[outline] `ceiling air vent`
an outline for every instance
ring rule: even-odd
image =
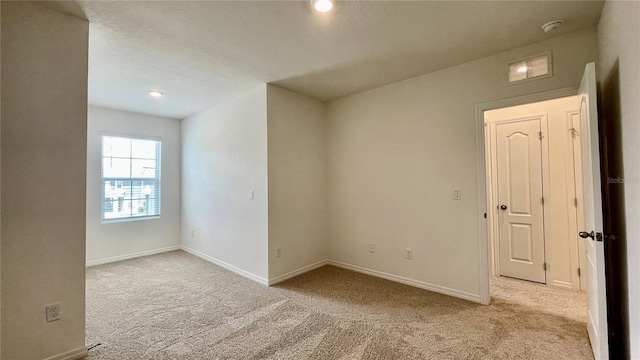
[[[507,63],[508,83],[516,83],[536,79],[551,77],[552,75],[552,69],[551,52],[539,54]]]

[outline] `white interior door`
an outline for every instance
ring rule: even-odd
[[[602,239],[603,223],[598,127],[595,67],[595,63],[589,63],[586,67],[580,87],[579,94],[581,98],[580,113],[582,148],[583,193],[584,199],[583,207],[584,217],[584,227],[583,231],[593,236],[583,239],[586,251],[587,295],[587,322],[588,332],[595,358],[608,359],[608,341],[606,303],[606,294],[604,262],[604,247]]]
[[[537,117],[510,122],[496,124],[496,157],[499,218],[498,223],[500,270],[501,275],[543,283],[546,282],[544,265],[545,257],[543,206],[542,152],[541,137],[541,118]]]

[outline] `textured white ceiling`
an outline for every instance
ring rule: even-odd
[[[209,2],[125,1],[110,2],[88,1],[64,5],[68,11],[82,12],[90,22],[89,87],[89,102],[94,105],[175,118],[182,118],[229,99],[262,83],[272,83],[323,101],[329,100],[490,55],[495,53],[597,25],[603,4],[599,1],[502,1],[498,2],[478,1],[465,2],[455,1],[338,1],[330,13],[322,14],[314,11],[309,1],[213,1]],[[539,29],[544,22],[559,18],[566,19],[565,27],[548,34]],[[161,90],[166,96],[160,99],[150,98],[148,90]]]

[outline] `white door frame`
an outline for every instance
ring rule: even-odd
[[[500,246],[498,232],[499,233],[497,202],[498,197],[497,176],[497,165],[496,150],[493,142],[496,135],[496,125],[538,119],[540,123],[540,130],[543,135],[541,140],[542,190],[542,196],[547,202],[550,198],[550,181],[549,152],[548,133],[549,135],[547,114],[529,114],[529,115],[505,120],[493,121],[489,123],[485,123],[485,150],[486,174],[490,174],[491,181],[489,181],[486,188],[487,194],[487,205],[486,214],[487,234],[490,245],[489,254],[490,274],[493,276],[499,276],[501,272],[500,265],[499,248]],[[543,202],[543,229],[544,255],[545,263],[548,263],[549,255],[549,249],[548,242],[551,237],[551,228],[552,226],[551,215]],[[545,267],[545,284],[548,284],[549,278],[549,268]]]
[[[567,201],[569,212],[569,234],[573,234],[574,239],[571,243],[571,247],[572,261],[575,261],[576,266],[572,266],[572,280],[574,290],[586,291],[586,279],[585,256],[584,239],[581,239],[577,234],[583,227],[583,196],[582,192],[581,145],[580,141],[576,146],[576,131],[578,137],[582,135],[579,129],[576,129],[576,125],[572,117],[575,116],[579,127],[580,123],[579,110],[567,112],[566,121],[566,133],[572,132],[570,141],[566,141],[566,163],[573,165],[566,168],[566,176],[572,186],[567,186]],[[577,267],[580,271],[573,271]],[[580,165],[577,169],[576,165]]]
[[[478,206],[477,210],[478,218],[478,242],[480,303],[487,305],[490,303],[490,299],[489,278],[490,278],[489,237],[487,222],[484,215],[489,212],[488,205],[491,201],[488,197],[489,193],[488,191],[486,177],[486,168],[484,112],[488,110],[513,106],[570,96],[574,96],[578,94],[578,89],[574,87],[569,87],[553,90],[479,104],[475,105],[476,129],[477,187],[478,201]]]

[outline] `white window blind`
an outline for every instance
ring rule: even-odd
[[[156,139],[148,139],[119,136],[102,135],[102,174],[101,178],[102,190],[102,221],[125,219],[139,219],[160,216],[160,188],[161,170],[160,166],[161,152],[161,141]]]

